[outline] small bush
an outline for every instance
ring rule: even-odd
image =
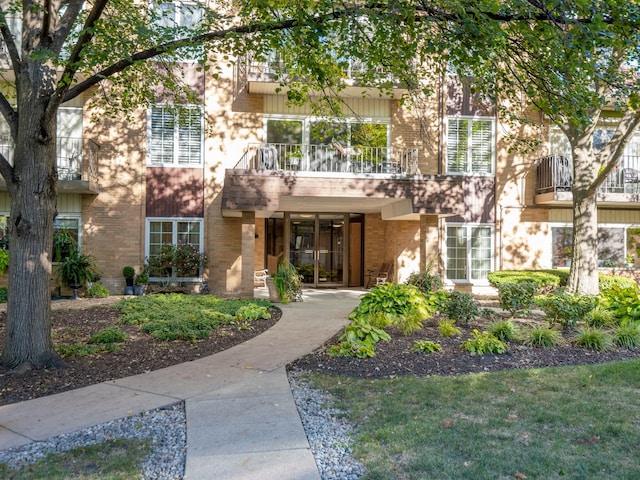
[[[460,328],[455,325],[455,320],[447,319],[442,319],[438,321],[438,327],[442,336],[444,337],[448,337],[460,335],[462,333]]]
[[[519,332],[517,327],[512,320],[503,320],[497,321],[491,324],[488,331],[494,336],[503,342],[508,342],[512,341],[517,338]]]
[[[640,346],[640,326],[631,323],[619,327],[614,331],[613,336],[613,340],[614,344],[620,347],[625,348],[632,349]]]
[[[588,327],[579,329],[574,339],[575,344],[580,347],[592,350],[605,351],[611,348],[613,341],[612,335],[605,330],[598,328],[590,328]]]
[[[328,353],[329,356],[350,356],[360,358],[373,357],[375,354],[375,344],[380,341],[385,341],[390,339],[389,333],[370,324],[364,318],[355,318],[350,324],[345,327],[344,332],[339,338],[339,344],[329,348]]]
[[[538,285],[534,282],[526,280],[516,283],[502,283],[498,285],[500,307],[515,316],[517,313],[527,314],[535,302],[535,297],[538,290]]]
[[[612,327],[616,325],[616,321],[615,317],[612,312],[597,306],[586,315],[585,320],[586,325],[590,327],[600,328],[601,327]]]
[[[559,323],[563,328],[567,328],[575,326],[577,322],[583,320],[586,316],[596,305],[596,298],[589,295],[569,294],[559,290],[558,292],[545,296],[536,297],[536,302],[547,316],[550,323]]]
[[[141,330],[160,340],[166,341],[181,340],[193,341],[206,338],[210,335],[212,331],[220,325],[220,321],[213,315],[208,318],[204,317],[188,318],[184,319],[176,317],[163,320],[155,320],[145,323],[141,326]],[[231,322],[235,321],[235,317],[231,317]]]
[[[270,314],[267,308],[263,306],[255,304],[248,304],[242,306],[238,308],[235,315],[238,320],[249,321],[253,321],[261,318],[266,319],[270,319]]]
[[[8,291],[6,287],[2,287],[4,288],[0,288],[0,303],[7,303],[8,293]]]
[[[640,291],[637,286],[626,288],[622,288],[616,285],[610,288],[601,292],[598,303],[600,307],[606,310],[611,311],[618,321],[619,324],[631,323],[640,321]]]
[[[415,285],[386,283],[375,287],[362,297],[360,303],[349,315],[349,320],[366,319],[370,325],[369,317],[377,318],[376,324],[383,324],[387,323],[398,327],[406,334],[420,330],[425,319],[430,318],[435,309]]]
[[[411,351],[416,352],[429,353],[433,353],[441,351],[442,349],[441,345],[435,342],[428,340],[418,340],[411,346]]]
[[[127,339],[127,335],[121,328],[116,326],[111,326],[113,327],[108,327],[97,332],[90,337],[89,343],[96,344],[108,344],[112,343],[123,342]]]
[[[428,271],[427,272],[417,273],[412,273],[406,281],[405,283],[409,285],[413,285],[417,287],[423,294],[428,294],[442,289],[443,286],[441,277]]]
[[[473,355],[494,354],[501,354],[506,352],[506,345],[501,341],[490,333],[485,331],[480,332],[476,329],[474,329],[469,339],[462,343],[461,348]]]
[[[488,279],[492,286],[499,288],[501,284],[510,283],[531,282],[536,284],[539,289],[550,291],[567,284],[569,273],[561,270],[503,270],[488,273]]]
[[[474,300],[472,293],[453,291],[449,293],[446,303],[443,305],[443,313],[450,319],[458,321],[463,321],[466,323],[477,318],[480,313],[480,307],[478,302]]]
[[[88,298],[109,298],[109,292],[106,287],[99,282],[94,282],[86,291],[84,296]]]
[[[633,279],[621,276],[604,274],[600,273],[599,276],[599,290],[606,290],[613,287],[614,285],[622,289],[627,288],[637,288],[637,283]]]
[[[522,341],[525,345],[533,347],[551,348],[563,344],[563,339],[561,333],[557,330],[547,326],[533,326],[535,327],[528,328],[521,332]]]

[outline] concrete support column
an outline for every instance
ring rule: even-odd
[[[251,212],[244,211],[242,215],[241,256],[242,254],[241,266],[242,270],[241,277],[241,296],[253,297],[254,293],[255,240],[255,212]]]

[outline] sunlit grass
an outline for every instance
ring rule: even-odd
[[[633,479],[640,478],[640,463],[636,459],[640,435],[640,360],[632,360],[599,365],[507,371],[446,377],[410,377],[372,381],[316,375],[310,376],[313,386],[333,392],[356,426],[355,454],[367,467],[366,479],[486,479],[513,478],[518,472],[530,479]]]

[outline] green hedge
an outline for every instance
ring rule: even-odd
[[[499,288],[500,285],[507,283],[517,283],[525,281],[535,282],[539,287],[561,287],[567,285],[569,277],[569,270],[564,270],[551,269],[549,270],[510,270],[496,271],[489,273],[488,279],[492,286]],[[600,290],[611,288],[612,284],[623,288],[637,287],[636,282],[632,279],[625,277],[600,273],[599,276],[599,286]]]

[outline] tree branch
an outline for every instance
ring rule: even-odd
[[[8,27],[6,12],[4,8],[0,6],[0,31],[11,61],[13,71],[17,74],[20,70],[21,63],[20,60],[20,55],[11,32]]]

